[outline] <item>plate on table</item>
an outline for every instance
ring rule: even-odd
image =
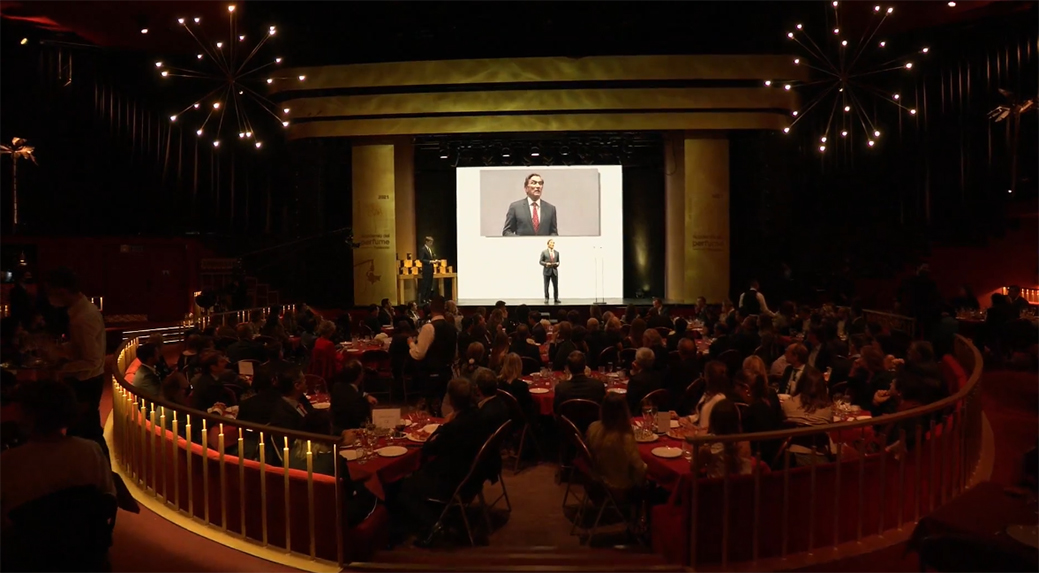
[[[404,455],[408,452],[407,448],[400,446],[386,446],[375,451],[382,457],[391,458],[398,457]]]
[[[678,428],[673,428],[665,434],[670,438],[683,441],[688,437],[694,437],[698,435],[698,431],[695,427],[685,428],[680,427]]]
[[[361,452],[356,449],[344,449],[340,451],[340,455],[348,461],[355,461],[361,457]]]
[[[316,410],[320,410],[329,409],[330,407],[330,402],[315,402],[317,403],[312,403],[312,407]]]
[[[440,424],[431,423],[424,426],[424,427],[406,432],[405,437],[410,441],[420,443],[426,442],[431,435],[439,428]]]
[[[791,396],[788,394],[777,394],[777,398],[781,401],[779,402],[784,402],[790,399]]]
[[[658,435],[652,432],[650,432],[643,434],[636,432],[635,437],[636,442],[641,443],[650,443],[655,441],[658,439]]]
[[[1033,548],[1039,548],[1039,529],[1036,525],[1021,524],[1008,526],[1006,530],[1009,537],[1021,543]]]
[[[620,394],[625,394],[627,393],[627,389],[623,388],[611,388],[606,391],[613,393]]]
[[[550,392],[550,390],[546,388],[532,388],[528,391],[532,394],[546,394]]]
[[[667,459],[672,459],[680,457],[682,454],[682,449],[675,447],[658,447],[652,449],[651,452],[655,456]]]

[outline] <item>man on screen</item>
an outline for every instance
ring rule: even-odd
[[[540,199],[544,186],[544,179],[538,174],[534,173],[527,176],[524,182],[524,186],[527,198],[511,203],[507,213],[502,236],[558,236],[555,206]]]
[[[545,304],[549,302],[549,284],[551,281],[554,297],[554,303],[560,303],[558,292],[558,278],[559,252],[554,249],[555,241],[551,239],[547,242],[547,248],[541,254],[540,263],[543,268]]]
[[[422,274],[417,295],[417,299],[422,303],[429,300],[433,293],[434,266],[437,261],[433,248],[434,239],[428,235],[425,239],[425,243],[420,250],[419,259],[422,264]]]

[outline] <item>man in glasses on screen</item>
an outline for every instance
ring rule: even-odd
[[[525,177],[524,184],[526,198],[512,203],[507,213],[502,236],[558,236],[556,217],[556,209],[554,205],[541,200],[544,185],[544,181],[541,175],[533,173]]]

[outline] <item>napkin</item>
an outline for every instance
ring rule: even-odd
[[[441,425],[437,423],[432,423],[426,425],[422,430],[431,436]]]

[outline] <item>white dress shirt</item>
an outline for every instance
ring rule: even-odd
[[[535,201],[528,198],[528,210],[530,213],[533,222],[534,206],[536,204],[538,213],[539,223],[540,227],[540,219],[542,215],[542,206],[539,199]]]
[[[444,320],[443,315],[436,315],[431,318],[431,320],[421,327],[415,344],[411,347],[409,352],[411,357],[416,360],[423,360],[427,352],[435,337],[435,330],[432,321]]]
[[[764,295],[760,291],[754,290],[756,297],[761,309],[761,313],[771,317],[776,316],[768,307],[766,303]],[[740,297],[737,308],[743,308],[744,302],[744,297],[746,293],[740,295]]]
[[[104,321],[100,312],[85,296],[79,295],[78,300],[69,307],[69,341],[64,348],[69,360],[62,368],[62,373],[81,381],[97,377],[103,374],[106,348]]]

